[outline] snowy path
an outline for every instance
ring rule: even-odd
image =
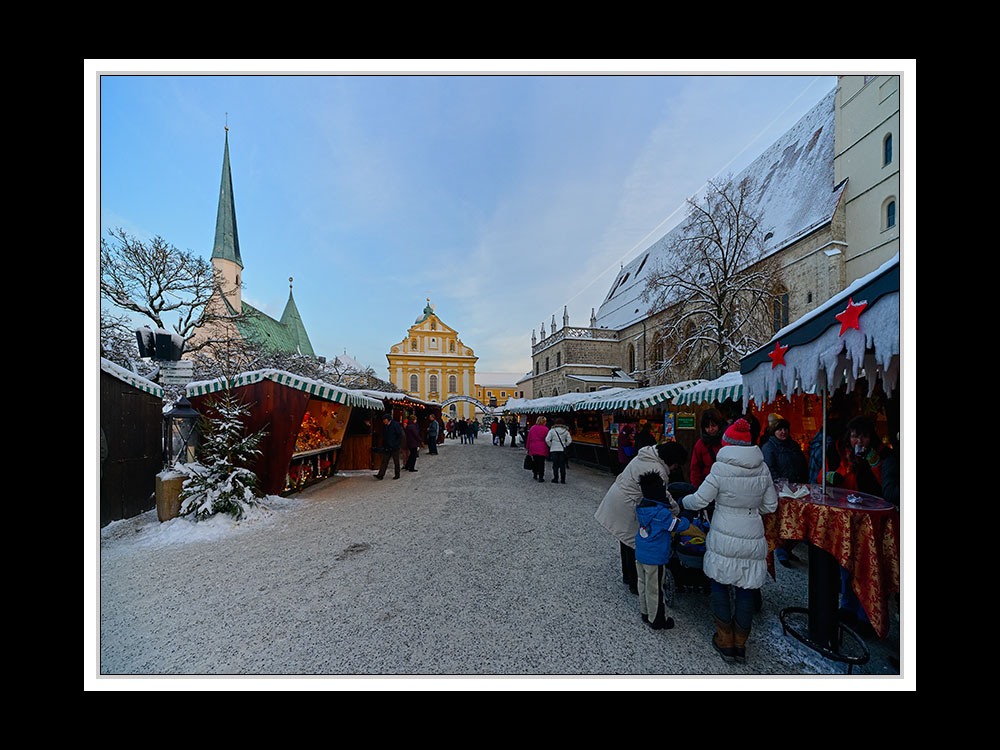
[[[321,483],[290,499],[272,498],[272,508],[237,526],[225,519],[196,525],[183,518],[159,525],[154,512],[110,525],[101,533],[100,598],[100,670],[102,675],[745,675],[844,674],[844,666],[828,662],[781,632],[776,612],[784,606],[805,604],[806,569],[778,570],[778,582],[768,580],[744,665],[725,665],[710,647],[711,621],[707,595],[678,594],[671,614],[678,625],[671,631],[653,631],[640,622],[637,599],[621,582],[617,544],[592,517],[612,479],[608,474],[571,464],[565,485],[535,483],[521,465],[524,450],[496,447],[486,438],[469,447],[449,440],[437,457],[421,452],[416,473],[379,482],[362,475]],[[873,661],[861,672],[889,674],[886,648],[872,643]]]

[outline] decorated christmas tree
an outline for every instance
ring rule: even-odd
[[[264,434],[264,430],[246,435],[242,420],[250,411],[227,389],[210,405],[213,416],[203,419],[201,425],[201,444],[198,463],[178,464],[177,469],[188,475],[181,492],[180,515],[192,515],[199,520],[220,513],[229,513],[238,520],[242,519],[249,508],[257,504],[261,496],[255,474],[247,468],[260,453],[257,447]]]

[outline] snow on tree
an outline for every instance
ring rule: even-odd
[[[108,231],[108,238],[101,239],[101,296],[103,301],[122,311],[149,320],[157,328],[168,330],[168,315],[172,321],[172,330],[184,338],[186,350],[193,351],[208,345],[211,340],[194,340],[195,332],[216,321],[223,320],[235,321],[221,306],[208,304],[216,290],[222,288],[222,275],[210,262],[191,252],[181,251],[158,235],[149,241],[144,241],[118,228]]]
[[[203,417],[200,426],[201,437],[198,462],[176,465],[174,469],[188,475],[182,486],[180,516],[193,515],[198,521],[219,513],[227,513],[240,520],[251,507],[257,504],[262,496],[255,473],[247,468],[261,454],[258,445],[265,434],[263,430],[247,435],[242,420],[249,412],[249,407],[241,403],[233,392],[227,388],[209,406],[211,416]]]
[[[710,182],[701,198],[688,200],[688,215],[674,234],[664,260],[658,263],[648,276],[642,296],[658,314],[652,318],[656,323],[652,380],[665,382],[678,377],[711,379],[739,367],[740,358],[771,338],[769,310],[780,284],[777,267],[772,257],[765,257],[764,235],[759,214],[753,209],[755,184],[750,180]]]

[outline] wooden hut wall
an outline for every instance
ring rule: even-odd
[[[138,389],[102,371],[100,381],[100,428],[103,432],[107,447],[107,458],[101,463],[100,486],[100,522],[103,526],[113,521],[135,516],[155,507],[155,479],[163,464],[162,445],[163,429],[162,398]]]
[[[381,427],[381,413],[373,410],[354,407],[351,412],[350,418],[337,459],[336,467],[338,471],[363,470],[378,468],[373,457],[373,435],[376,423]]]
[[[299,429],[310,399],[308,393],[264,379],[259,382],[240,387],[234,390],[242,402],[250,407],[250,413],[244,422],[247,432],[251,433],[264,428],[267,433],[259,446],[261,456],[252,468],[258,476],[261,490],[268,494],[279,494],[284,490],[286,477]],[[189,397],[193,407],[205,416],[211,412],[210,404],[218,394]]]

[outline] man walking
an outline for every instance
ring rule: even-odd
[[[403,433],[401,425],[393,419],[391,413],[384,413],[383,418],[382,449],[383,455],[379,472],[375,475],[375,479],[383,480],[391,457],[394,463],[394,479],[400,479],[400,450],[403,437]]]

